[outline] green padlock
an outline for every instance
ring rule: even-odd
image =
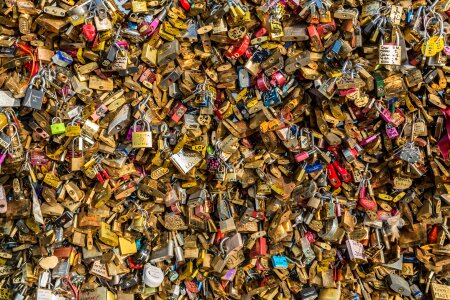
[[[59,117],[55,117],[52,119],[52,123],[50,126],[52,135],[55,135],[65,133],[66,130],[65,125],[61,120]]]

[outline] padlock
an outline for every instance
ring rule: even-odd
[[[386,279],[389,286],[392,289],[396,292],[404,296],[411,296],[411,290],[406,280],[403,278],[395,274],[391,273],[389,273]]]
[[[110,20],[106,17],[102,19],[100,16],[95,15],[94,18],[95,28],[97,32],[100,32],[110,30],[112,29],[112,24]]]
[[[144,265],[143,272],[143,281],[147,286],[155,288],[156,287],[160,286],[164,279],[164,275],[161,269],[148,263]]]
[[[91,16],[85,17],[84,20],[84,24],[82,27],[82,32],[84,37],[90,42],[94,41],[97,31],[96,27],[91,23],[94,17],[92,14]],[[90,22],[87,20],[91,20]]]
[[[400,135],[399,134],[396,128],[392,124],[388,123],[387,125],[386,123],[386,133],[389,139],[391,139],[391,140],[396,138]]]
[[[51,133],[52,135],[56,135],[60,134],[65,133],[66,129],[65,125],[59,117],[54,117],[52,120],[52,124],[50,125]]]
[[[33,77],[28,86],[26,92],[25,96],[22,103],[22,106],[28,107],[34,109],[41,110],[42,104],[44,100],[44,88],[45,82],[41,76],[38,75]],[[34,87],[36,79],[40,79],[40,88],[39,90]]]
[[[162,66],[168,64],[169,62],[174,60],[180,53],[180,45],[178,41],[179,40],[174,40],[174,41],[166,43],[159,48],[157,54],[157,64],[158,66]]]
[[[82,137],[77,138],[79,139],[74,139],[72,142],[72,147],[71,166],[71,170],[74,171],[79,171],[85,163],[83,141]],[[77,149],[79,152],[76,157],[75,150],[75,141],[78,141],[78,149]]]
[[[386,65],[394,65],[398,66],[401,65],[402,55],[402,50],[400,45],[399,44],[399,36],[397,32],[396,33],[396,43],[394,44],[386,44],[384,43],[384,39],[381,40],[381,44],[379,46],[379,64]]]

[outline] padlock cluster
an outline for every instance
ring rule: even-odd
[[[0,299],[74,300],[195,299],[333,300],[450,299],[450,236],[448,217],[450,213],[450,109],[449,66],[450,0],[230,0],[224,1],[190,0],[56,0],[17,0],[0,3]]]

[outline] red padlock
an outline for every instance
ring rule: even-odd
[[[319,34],[315,26],[313,25],[311,25],[307,27],[308,33],[310,37],[311,41],[311,44],[312,48],[321,48],[323,47],[321,39]]]
[[[186,0],[180,0],[179,2],[181,6],[182,6],[184,10],[189,11],[191,7],[190,3]]]
[[[327,23],[318,24],[317,27],[317,31],[320,37],[321,36],[322,36],[328,33],[328,32],[332,32],[336,31],[336,24],[334,20],[334,18],[331,22]]]
[[[335,161],[334,160],[333,165],[339,174],[340,178],[346,183],[350,182],[352,179],[351,175],[342,165],[339,161]]]
[[[257,84],[256,84],[259,91],[264,92],[268,92],[272,87],[267,77],[263,72],[258,78],[257,80]]]
[[[250,39],[246,34],[242,42],[239,46],[232,45],[227,51],[225,51],[224,55],[228,58],[232,59],[236,59],[243,55],[248,48],[248,47],[250,43]]]
[[[268,34],[268,30],[264,27],[262,27],[257,31],[255,32],[253,36],[256,38],[259,38],[260,37]]]
[[[178,102],[172,109],[169,113],[169,115],[174,122],[178,123],[183,116],[186,111],[187,111],[187,107],[185,106],[180,102]]]
[[[438,227],[439,226],[434,226],[430,233],[429,232],[428,239],[428,243],[432,244],[436,244],[437,243]]]
[[[341,182],[338,177],[335,169],[333,165],[334,164],[328,164],[327,167],[327,171],[328,179],[330,183],[333,187],[338,188],[341,186]]]
[[[82,28],[82,32],[84,37],[90,42],[94,41],[96,34],[96,29],[94,25],[92,24],[84,24]]]

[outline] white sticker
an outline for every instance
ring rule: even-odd
[[[380,45],[379,48],[379,64],[388,65],[401,65],[401,46],[393,45]]]

